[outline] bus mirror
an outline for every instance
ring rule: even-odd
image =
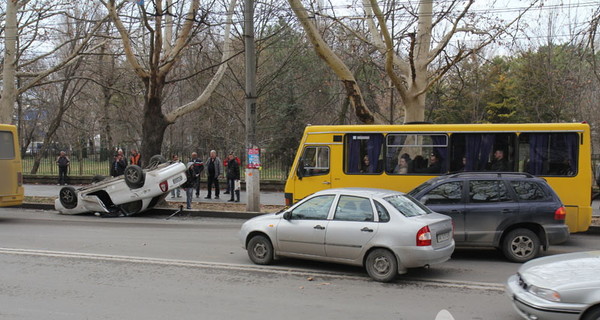
[[[302,162],[303,161],[300,161],[297,168],[297,175],[300,180],[302,180],[304,172],[304,166]]]

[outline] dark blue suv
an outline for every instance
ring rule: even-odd
[[[568,240],[569,232],[565,221],[566,211],[557,195],[544,180],[526,173],[515,173],[465,172],[436,177],[413,189],[409,194],[436,212],[451,216],[455,225],[454,238],[457,246],[480,246],[495,247],[501,250],[507,259],[516,262],[525,262],[537,256],[542,248],[546,251],[550,244],[558,244]]]

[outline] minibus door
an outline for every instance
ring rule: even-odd
[[[303,153],[296,168],[294,179],[294,202],[295,202],[315,192],[322,190],[331,188],[330,152],[329,146],[305,146]]]

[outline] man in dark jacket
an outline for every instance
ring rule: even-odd
[[[192,199],[193,199],[193,195],[195,188],[196,181],[195,179],[196,175],[194,167],[194,162],[192,161],[187,164],[186,177],[186,182],[180,186],[181,188],[185,190],[186,196],[186,207],[187,209],[191,209]]]
[[[204,165],[203,161],[199,158],[196,152],[192,152],[191,157],[192,157],[191,161],[193,164],[193,169],[195,174],[194,179],[194,185],[196,197],[199,197],[200,185],[200,175],[201,173],[204,169]]]
[[[69,159],[64,151],[60,151],[60,155],[57,157],[57,161],[56,162],[58,166],[59,172],[58,184],[61,185],[67,184],[68,176],[68,169],[70,164],[70,160]]]
[[[122,154],[118,153],[119,154],[116,154],[113,161],[111,165],[111,175],[112,177],[116,177],[124,174],[127,164]]]
[[[240,182],[239,183],[240,177],[240,166],[233,152],[230,152],[228,157],[227,172],[228,188],[231,194],[229,202],[234,202],[234,193],[236,198],[235,202],[240,202],[240,190],[239,186]]]
[[[214,183],[215,190],[215,199],[219,199],[220,190],[219,187],[219,183],[218,179],[222,174],[222,164],[220,159],[216,155],[216,150],[210,150],[210,156],[205,163],[207,171],[207,188],[208,193],[205,199],[211,199],[212,187]]]

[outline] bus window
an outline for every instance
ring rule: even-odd
[[[487,171],[491,170],[498,171],[514,171],[514,165],[516,138],[516,133],[481,133],[456,133],[452,134],[450,168],[450,172],[465,171]]]
[[[448,136],[445,134],[388,134],[386,137],[386,173],[391,174],[422,173],[433,173],[437,174],[447,172],[448,168]]]
[[[2,178],[2,182],[0,185],[0,206],[13,206],[22,204],[24,196],[24,191],[22,183],[22,168],[16,126],[0,124],[0,175]]]
[[[578,169],[577,163],[578,163],[579,144],[578,133],[565,132],[563,133],[524,133],[519,136],[519,148],[520,152],[519,161],[519,171],[523,172],[527,172],[534,175],[559,176],[576,176]]]
[[[14,142],[13,133],[8,131],[0,131],[0,160],[11,160],[15,159],[15,149]]]
[[[383,157],[382,152],[383,138],[382,134],[365,134],[350,134],[346,135],[345,148],[346,149],[345,156],[345,172],[349,174],[378,174],[383,172]]]
[[[330,169],[329,166],[329,148],[322,146],[310,146],[305,148],[302,156],[300,165],[298,167],[298,176],[301,177],[311,176],[322,175],[328,174]]]

